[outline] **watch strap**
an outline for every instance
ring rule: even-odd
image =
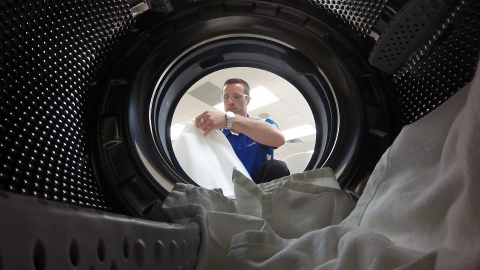
[[[229,117],[227,113],[226,116],[227,120],[227,124],[226,128],[229,130],[231,130],[233,123],[234,117],[230,116]]]

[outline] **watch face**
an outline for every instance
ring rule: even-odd
[[[233,112],[229,111],[225,113],[227,114],[226,115],[229,117],[234,117],[235,115]]]

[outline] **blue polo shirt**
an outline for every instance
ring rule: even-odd
[[[247,170],[252,178],[253,182],[257,182],[261,166],[268,160],[273,158],[274,147],[263,145],[258,143],[249,137],[243,134],[235,134],[226,128],[222,131],[229,141],[238,157],[244,165]],[[277,124],[272,120],[267,118],[265,121],[276,126],[278,128]],[[261,122],[263,120],[257,119]]]

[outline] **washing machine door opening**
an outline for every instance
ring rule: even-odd
[[[290,121],[297,119],[295,128],[301,127],[303,122],[304,129],[314,130],[308,139],[310,142],[299,149],[313,152],[311,160],[304,165],[302,169],[312,169],[323,165],[330,155],[337,138],[340,123],[338,117],[338,109],[335,94],[321,69],[296,50],[270,40],[248,37],[228,37],[202,46],[183,56],[170,70],[175,76],[169,76],[170,72],[159,79],[155,93],[152,97],[152,128],[153,134],[156,138],[156,144],[160,152],[167,153],[172,165],[182,177],[191,183],[192,179],[182,169],[175,156],[171,142],[172,138],[172,132],[178,132],[170,127],[178,128],[192,120],[197,112],[199,114],[206,110],[223,111],[223,103],[220,98],[224,81],[222,77],[232,74],[256,74],[261,71],[295,92],[283,93],[291,98],[287,100],[280,100],[270,106],[274,109],[281,111],[277,118],[290,117]],[[290,145],[276,150],[275,159],[283,159],[290,155],[304,151],[294,152]],[[250,117],[261,118],[263,110],[255,108],[249,112]],[[251,95],[255,95],[257,83],[254,78]],[[299,138],[294,136],[286,138],[289,143],[296,142],[291,140]],[[214,78],[217,86],[209,82],[209,78]],[[214,91],[216,87],[217,93],[209,96],[208,91]],[[184,106],[184,111],[179,111],[178,106]],[[275,92],[281,96],[281,89]],[[196,81],[189,78],[201,78]],[[292,132],[285,129],[287,135]],[[199,108],[192,108],[196,103]],[[295,107],[296,103],[304,106]]]
[[[328,22],[321,22],[304,10],[298,11],[322,26],[318,28],[312,28],[308,25],[293,25],[288,18],[273,18],[264,14],[251,13],[249,9],[241,13],[201,13],[194,23],[184,24],[198,8],[193,7],[179,10],[160,18],[153,18],[153,14],[146,14],[143,19],[139,17],[138,27],[124,43],[103,73],[97,87],[103,89],[95,101],[95,160],[96,174],[122,212],[158,220],[149,214],[161,208],[162,203],[177,183],[196,184],[181,167],[175,155],[172,144],[171,131],[172,124],[176,124],[175,109],[184,95],[190,95],[188,90],[204,77],[233,68],[256,69],[277,76],[298,90],[297,96],[303,100],[301,106],[309,107],[311,111],[310,123],[315,125],[313,154],[302,168],[308,170],[329,166],[335,173],[340,186],[344,188],[356,179],[362,179],[370,172],[388,145],[386,136],[377,138],[369,132],[370,128],[388,133],[388,114],[378,76],[368,63],[364,49],[370,45],[359,37],[339,27],[334,18],[328,17]],[[198,3],[206,8],[217,3]],[[293,110],[304,110],[294,106]],[[172,21],[178,22],[173,28]]]

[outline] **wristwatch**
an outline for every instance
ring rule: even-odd
[[[233,112],[229,111],[227,113],[226,111],[227,124],[226,129],[231,130],[233,123],[233,122],[235,115]]]

